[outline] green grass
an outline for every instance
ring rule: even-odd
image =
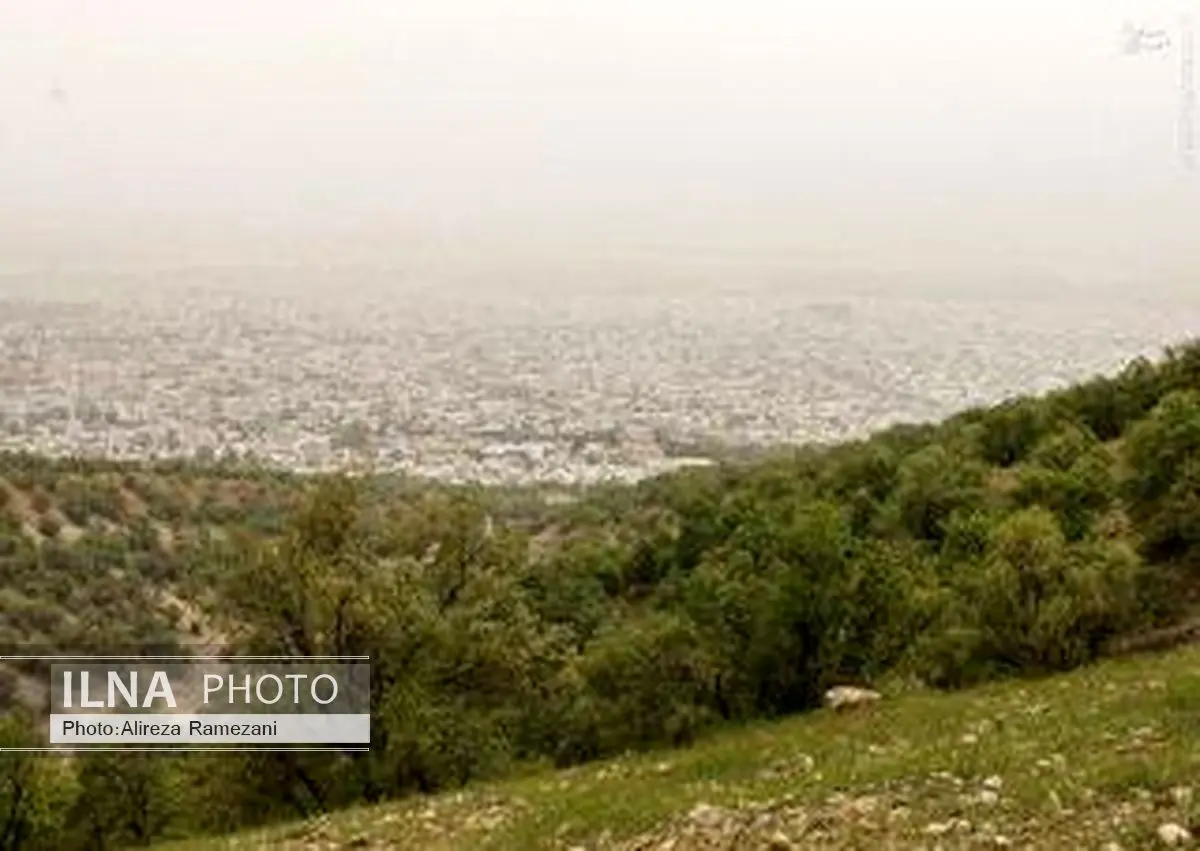
[[[266,848],[563,849],[840,848],[974,848],[1125,849],[1166,847],[1155,831],[1170,822],[1200,832],[1200,765],[1200,649],[1187,648],[1158,656],[1111,661],[1053,679],[1001,683],[952,695],[922,692],[893,696],[862,712],[823,712],[716,733],[689,749],[631,756],[565,771],[538,770],[511,781],[470,786],[462,791],[355,810],[259,832],[172,846],[177,851]]]

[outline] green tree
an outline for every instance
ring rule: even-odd
[[[593,736],[593,741],[578,748],[598,754],[612,753],[625,748],[661,743],[679,745],[692,740],[699,730],[716,718],[713,691],[717,672],[693,623],[677,613],[649,612],[599,636],[580,661],[580,673],[587,684],[586,695],[574,709],[575,735]]]
[[[1024,506],[1042,505],[1055,513],[1069,541],[1078,541],[1087,535],[1097,519],[1112,506],[1118,494],[1118,483],[1113,474],[1114,458],[1103,445],[1097,443],[1081,448],[1065,469],[1061,466],[1074,452],[1063,451],[1063,446],[1052,447],[1046,460],[1053,466],[1032,463],[1021,466],[1015,497],[1018,504]]]
[[[989,463],[1003,467],[1010,466],[1023,458],[1044,433],[1046,416],[1045,408],[1038,400],[1021,399],[1003,404],[986,412],[981,421],[980,445],[983,459]]]
[[[956,510],[982,508],[984,468],[976,462],[952,454],[942,446],[936,444],[909,455],[900,466],[897,485],[889,501],[886,516],[895,519],[883,521],[883,528],[893,524],[915,538],[940,544],[945,534],[945,523]]]
[[[1200,392],[1188,390],[1168,394],[1148,417],[1131,429],[1125,448],[1129,472],[1127,488],[1130,512],[1144,535],[1146,556],[1155,560],[1180,560],[1194,567],[1200,567]]]
[[[0,848],[4,851],[53,851],[62,847],[66,840],[69,813],[76,791],[70,771],[64,762],[17,749],[36,747],[40,744],[30,718],[20,712],[9,712],[0,717]]]
[[[940,685],[959,685],[996,674],[1067,669],[1096,657],[1106,640],[1137,623],[1142,565],[1135,552],[1125,542],[1109,540],[1068,543],[1054,515],[1040,507],[1014,513],[995,530],[988,553],[976,569],[953,574],[953,596],[944,599],[941,618],[920,647],[925,674]]]
[[[168,827],[181,808],[180,789],[172,783],[172,762],[160,754],[96,752],[81,755],[77,768],[79,789],[72,820],[85,846],[96,851],[134,846],[146,846],[165,835]]]

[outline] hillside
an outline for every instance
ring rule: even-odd
[[[136,644],[206,644],[219,637],[201,610],[221,605],[211,586],[229,554],[243,551],[250,542],[277,540],[285,533],[289,520],[330,477],[304,476],[249,465],[192,463],[179,461],[142,464],[0,452],[0,601],[0,646],[27,645],[54,647]],[[389,475],[367,479],[362,491],[377,510],[396,511],[415,502],[464,490]],[[505,523],[516,524],[529,514],[529,505],[543,505],[542,492],[498,489],[483,491],[488,509]]]
[[[595,851],[830,848],[847,849],[911,848],[1146,849],[1170,847],[1158,833],[1174,825],[1200,836],[1200,650],[1188,649],[1160,656],[1106,662],[1074,673],[1033,682],[1009,682],[950,695],[920,692],[892,697],[866,711],[837,714],[827,711],[714,735],[689,749],[628,756],[573,770],[534,773],[505,783],[473,785],[460,792],[355,810],[227,839],[168,846],[163,851],[366,849],[410,849],[414,851],[568,849]]]
[[[567,768],[634,751],[689,746],[717,732],[814,710],[828,686],[844,683],[950,690],[1071,671],[1135,643],[1165,645],[1192,635],[1200,592],[1200,343],[1054,393],[965,412],[942,423],[900,426],[861,441],[831,446],[789,447],[645,480],[564,491],[459,487],[372,474],[303,476],[233,464],[127,464],[0,454],[0,644],[68,649],[163,646],[248,653],[368,655],[372,660],[372,750],[369,755],[251,754],[171,758],[99,753],[58,764],[0,753],[0,836],[18,836],[21,851],[115,847],[238,830],[519,775],[538,765]],[[0,746],[32,744],[43,734],[40,669],[0,668]]]

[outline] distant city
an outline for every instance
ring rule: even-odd
[[[1009,298],[834,295],[806,295],[802,287],[753,290],[578,287],[476,291],[398,286],[393,290],[298,286],[291,296],[279,280],[259,288],[249,270],[240,289],[133,285],[101,277],[67,301],[31,285],[0,290],[0,449],[124,459],[233,456],[297,470],[325,470],[361,464],[449,481],[578,483],[645,477],[683,464],[704,463],[705,446],[741,447],[842,439],[899,421],[924,421],[1026,391],[1042,391],[1113,367],[1136,354],[1152,354],[1200,329],[1200,306],[1193,302]]]

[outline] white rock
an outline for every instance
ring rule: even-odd
[[[791,851],[796,847],[787,835],[777,831],[769,840],[768,847],[771,851]]]
[[[929,836],[938,837],[943,836],[953,831],[958,831],[967,832],[971,830],[972,826],[968,820],[960,818],[953,818],[945,822],[936,822],[928,824],[924,829],[924,833]]]
[[[877,692],[867,689],[851,686],[838,686],[828,690],[824,696],[826,707],[836,710],[841,710],[865,705],[879,701],[882,696]]]
[[[1000,790],[1003,786],[1003,779],[998,775],[991,775],[983,780],[982,784],[984,788],[994,790]]]
[[[998,802],[999,796],[995,790],[989,789],[984,789],[979,794],[978,798],[981,804],[990,806],[995,804]]]
[[[726,812],[721,808],[704,803],[699,803],[688,813],[688,820],[692,823],[705,828],[714,828],[720,825],[725,818]]]
[[[1192,835],[1186,828],[1174,823],[1166,823],[1159,826],[1157,833],[1161,841],[1166,845],[1174,847],[1190,843],[1192,839]]]
[[[801,753],[796,759],[796,764],[805,772],[811,772],[815,767],[815,761],[813,757],[806,753]]]

